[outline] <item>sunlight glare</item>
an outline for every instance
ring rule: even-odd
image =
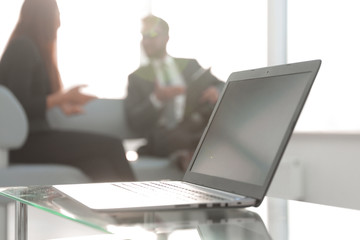
[[[180,230],[176,230],[169,234],[168,239],[169,240],[181,240],[186,239],[197,240],[201,240],[201,238],[197,229],[182,229]]]
[[[129,161],[136,161],[138,158],[138,153],[135,151],[128,151],[126,152],[126,156],[128,160]]]
[[[137,226],[133,227],[129,226],[129,227],[120,226],[112,225],[108,225],[107,228],[108,231],[115,234],[117,238],[115,239],[127,239],[138,240],[143,239],[152,240],[156,240],[157,238],[156,234],[145,229]]]
[[[84,83],[88,85],[86,92],[102,98],[122,98],[125,94],[125,88],[127,81],[127,76],[138,67],[140,54],[139,45],[140,37],[139,33],[140,21],[143,9],[138,7],[140,2],[127,1],[107,0],[105,5],[103,1],[91,0],[75,0],[73,1],[58,1],[59,8],[61,16],[61,26],[58,33],[58,45],[59,67],[65,88],[67,88]]]

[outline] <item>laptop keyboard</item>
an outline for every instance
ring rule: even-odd
[[[194,188],[178,182],[161,182],[158,181],[154,182],[130,182],[114,183],[113,185],[124,190],[124,191],[131,192],[138,195],[142,195],[145,197],[159,197],[174,198],[180,200],[210,201],[225,201],[230,200],[221,196]]]

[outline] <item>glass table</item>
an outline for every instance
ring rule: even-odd
[[[266,198],[260,207],[256,208],[237,209],[191,210],[163,211],[141,212],[103,213],[95,212],[67,196],[52,186],[30,186],[26,187],[16,187],[0,188],[0,194],[16,201],[16,240],[27,240],[27,217],[27,207],[31,206],[99,230],[108,236],[117,236],[116,239],[156,239],[160,240],[185,239],[208,239],[268,240],[273,239],[286,240],[309,239],[360,239],[360,231],[358,227],[360,220],[360,211],[315,204],[271,198]],[[103,237],[101,239],[108,239]]]

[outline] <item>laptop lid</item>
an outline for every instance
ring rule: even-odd
[[[258,206],[266,194],[302,109],[321,64],[321,60],[310,61],[269,67],[232,73],[226,83],[220,99],[217,103],[195,152],[193,159],[188,168],[183,179],[184,181],[208,187],[238,194],[256,199]]]

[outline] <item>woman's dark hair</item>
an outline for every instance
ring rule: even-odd
[[[38,48],[43,59],[51,82],[51,89],[53,93],[61,89],[61,81],[57,63],[57,51],[56,47],[57,37],[57,31],[60,25],[59,10],[55,0],[25,0],[22,6],[18,22],[9,40],[9,42],[20,36],[26,36],[31,39]]]

